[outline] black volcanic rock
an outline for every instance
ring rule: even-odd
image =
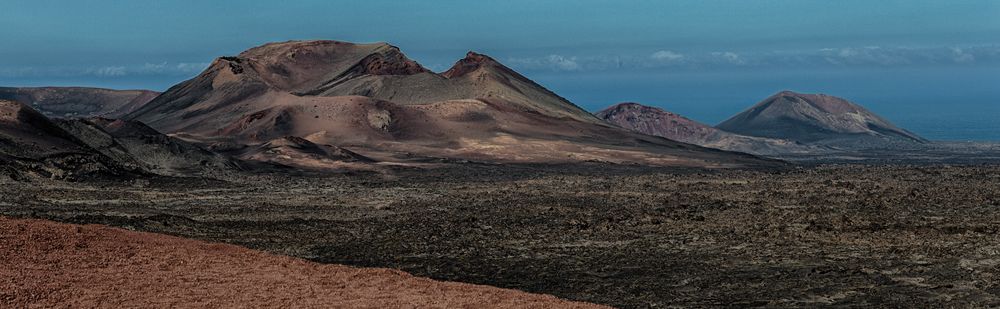
[[[789,91],[783,91],[772,96],[716,126],[718,129],[744,135],[792,140],[805,143],[813,143],[834,145],[842,147],[879,147],[899,143],[926,143],[926,140],[895,125],[862,107],[843,99],[822,94],[802,94]]]
[[[238,167],[233,161],[189,143],[162,134],[140,123],[102,118],[84,119],[50,119],[20,102],[0,100],[0,174],[20,179],[35,176],[60,179],[75,179],[83,177],[101,177],[137,175],[147,173],[167,175],[185,175],[213,173]]]
[[[108,157],[103,155],[40,113],[19,102],[0,100],[0,174],[16,178],[24,178],[30,175],[61,179],[72,179],[83,176],[102,175],[113,175],[125,173],[131,170],[126,164],[121,164]]]
[[[84,143],[102,154],[113,159],[118,163],[133,167],[154,174],[179,176],[194,175],[204,175],[238,169],[238,164],[226,157],[207,150],[197,145],[161,133],[139,122],[104,118],[91,118],[87,119],[68,119],[55,121],[59,126],[72,134]]]

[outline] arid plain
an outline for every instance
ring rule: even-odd
[[[887,166],[831,165],[762,170],[718,170],[659,168],[585,164],[561,166],[460,165],[447,168],[336,175],[235,175],[219,180],[160,178],[70,184],[58,181],[4,182],[0,189],[3,216],[43,218],[72,223],[93,223],[230,244],[326,263],[395,268],[430,278],[496,286],[621,307],[712,306],[914,306],[998,306],[1000,222],[996,208],[1000,206],[1000,166]]]

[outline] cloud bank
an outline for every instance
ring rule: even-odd
[[[556,72],[579,71],[682,69],[768,68],[853,67],[904,67],[950,65],[955,66],[993,64],[1000,63],[1000,45],[981,45],[975,46],[917,47],[891,47],[873,46],[825,48],[798,50],[749,51],[727,50],[693,52],[673,49],[662,49],[653,51],[647,54],[636,54],[566,55],[552,54],[536,57],[514,57],[506,59],[506,63],[517,69],[532,71],[552,71]]]
[[[650,49],[645,52],[614,54],[589,54],[584,49],[577,54],[547,54],[502,58],[502,62],[517,70],[541,72],[660,71],[704,70],[752,68],[844,68],[946,66],[975,66],[1000,64],[1000,45],[968,45],[964,46],[919,47],[897,46],[893,47],[875,46],[845,47],[792,50],[773,50],[767,51],[741,50],[688,51],[675,48]],[[201,62],[160,62],[152,63],[94,66],[81,65],[8,67],[0,67],[0,77],[7,78],[90,77],[107,79],[151,76],[194,76],[210,64]],[[437,64],[428,67],[440,71],[451,65]]]
[[[13,78],[36,77],[86,77],[113,78],[135,76],[164,76],[193,75],[200,72],[210,65],[209,63],[172,63],[162,62],[160,63],[147,63],[139,65],[82,66],[22,67],[16,67],[0,68],[0,77]]]

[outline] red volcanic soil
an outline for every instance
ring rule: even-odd
[[[162,307],[360,307],[383,308],[418,307],[467,307],[597,308],[602,306],[561,300],[555,297],[492,287],[419,278],[397,270],[353,267],[315,263],[289,257],[273,255],[236,246],[203,242],[157,234],[136,232],[96,225],[73,225],[40,220],[0,218],[0,287],[0,307]]]
[[[595,114],[599,118],[623,128],[649,135],[665,137],[673,140],[700,145],[704,144],[709,140],[723,133],[712,127],[689,119],[674,113],[669,112],[659,108],[643,105],[636,103],[627,102],[617,104],[607,108]]]

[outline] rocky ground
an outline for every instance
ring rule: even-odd
[[[664,169],[602,165],[528,166],[467,165],[426,171],[400,170],[385,174],[297,175],[249,175],[223,180],[164,178],[76,183],[39,181],[29,183],[5,181],[0,185],[0,215],[41,218],[73,223],[100,223],[132,229],[228,243],[327,263],[396,268],[421,276],[516,289],[620,307],[714,306],[831,307],[885,306],[896,307],[984,307],[1000,305],[1000,166],[896,166],[827,165],[776,170],[726,170]]]
[[[0,217],[0,277],[0,308],[55,307],[120,308],[176,307],[229,308],[480,308],[488,306],[498,308],[605,308],[597,305],[570,302],[552,297],[499,288],[418,278],[396,270],[371,268],[358,268],[311,262],[289,257],[269,254],[236,246],[217,244],[157,234],[136,232],[96,225],[76,225],[29,219],[12,219]]]

